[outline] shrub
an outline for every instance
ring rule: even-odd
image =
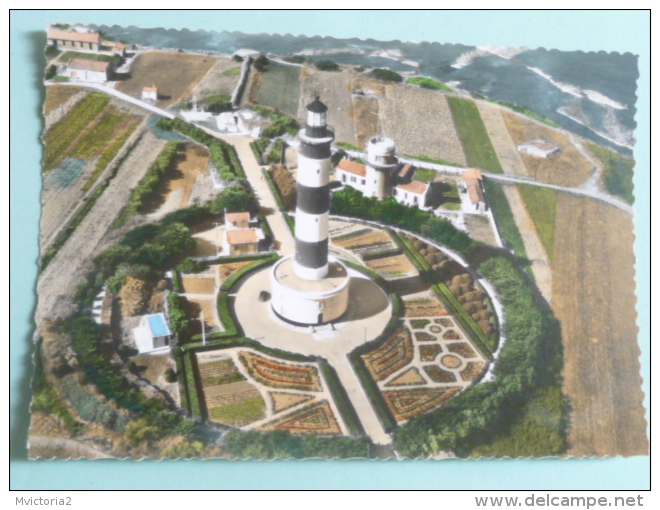
[[[369,76],[378,80],[389,82],[400,83],[404,80],[401,75],[395,72],[388,69],[374,69],[368,73]]]
[[[322,60],[314,63],[314,65],[318,70],[325,71],[335,71],[339,70],[339,66],[336,62],[327,60]]]
[[[176,271],[184,273],[198,273],[203,271],[208,268],[208,264],[203,261],[197,261],[187,257],[176,266]]]
[[[164,374],[165,379],[168,383],[172,383],[176,382],[178,378],[176,373],[172,368],[168,368],[165,372],[165,376]]]

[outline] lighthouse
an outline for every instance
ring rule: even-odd
[[[307,107],[306,125],[298,133],[299,143],[297,198],[295,220],[295,254],[279,261],[274,267],[271,275],[272,295],[272,308],[276,315],[289,322],[302,325],[317,325],[334,321],[344,314],[348,305],[348,291],[350,280],[346,267],[340,262],[329,256],[328,242],[330,193],[329,175],[331,167],[331,145],[335,134],[327,124],[327,107],[318,96]]]

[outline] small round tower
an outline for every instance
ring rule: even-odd
[[[387,197],[391,196],[393,177],[393,173],[397,167],[398,163],[396,155],[396,145],[393,140],[383,136],[374,136],[368,141],[366,149],[367,154],[366,171],[366,196],[375,197],[380,200]]]

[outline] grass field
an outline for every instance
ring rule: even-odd
[[[505,195],[501,184],[488,179],[484,179],[484,184],[489,203],[492,209],[500,235],[505,244],[513,251],[515,255],[521,258],[526,258],[526,252],[522,237],[516,225],[511,208]]]
[[[261,81],[256,96],[256,100],[260,104],[274,108],[294,117],[297,117],[298,111],[300,92],[300,67],[280,65],[272,62],[267,66],[267,70],[261,74]]]
[[[609,193],[620,196],[629,204],[633,204],[634,200],[633,189],[633,170],[636,162],[631,158],[624,157],[615,151],[608,148],[598,146],[593,144],[589,144],[589,148],[594,155],[600,160],[603,166],[603,172],[601,178],[602,185],[606,188]]]
[[[437,174],[435,170],[423,168],[420,168],[416,170],[414,177],[417,180],[424,182],[433,182]]]
[[[456,97],[448,97],[449,106],[450,106],[455,124],[469,164],[471,166],[497,173],[502,173],[503,171],[476,105],[473,101]]]
[[[93,92],[76,104],[74,108],[59,122],[52,127],[44,137],[44,173],[57,165],[67,154],[74,141],[79,138],[88,125],[96,118],[107,105],[109,101],[109,97],[104,94]]]
[[[80,58],[88,60],[92,60],[106,62],[111,62],[116,64],[121,61],[121,57],[116,55],[108,55],[102,54],[86,53],[71,51],[66,51],[60,58],[60,62],[68,62],[74,58]]]
[[[552,261],[554,257],[555,224],[557,205],[557,191],[553,189],[519,183],[518,188],[529,214],[533,221],[540,239],[545,249],[549,260]]]
[[[461,210],[461,202],[460,198],[457,184],[454,182],[444,182],[442,194],[442,199],[440,205],[446,209],[455,210]]]
[[[45,115],[47,115],[63,104],[82,89],[80,87],[56,84],[46,87],[46,93],[43,110]]]
[[[411,77],[406,80],[406,83],[419,86],[425,88],[447,91],[451,92],[454,90],[437,81],[430,78],[420,77]]]

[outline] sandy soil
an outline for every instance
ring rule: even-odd
[[[357,146],[364,149],[368,140],[372,137],[381,134],[381,127],[379,115],[379,101],[374,98],[355,95],[353,98],[353,108],[355,128],[357,142]]]
[[[595,166],[571,143],[567,135],[549,127],[545,127],[518,115],[503,111],[502,116],[513,141],[517,145],[530,140],[541,139],[560,145],[561,150],[547,158],[539,158],[522,154],[520,155],[529,175],[538,181],[569,187],[580,186],[589,178]]]
[[[398,255],[394,256],[366,261],[366,266],[370,269],[384,276],[397,275],[412,275],[417,274],[405,255]]]
[[[190,94],[194,88],[216,62],[215,58],[204,56],[162,51],[151,51],[138,56],[132,65],[130,71],[131,77],[118,83],[116,89],[133,97],[140,98],[142,89],[146,86],[151,86],[155,84],[158,88],[159,100],[156,105],[162,108],[179,102]]]
[[[373,231],[364,234],[348,238],[349,239],[333,239],[331,243],[346,249],[355,249],[363,247],[367,247],[374,244],[383,244],[392,243],[392,241],[387,233],[383,231]]]
[[[470,237],[476,240],[492,246],[498,246],[497,241],[490,222],[486,217],[469,214],[465,214],[464,217],[465,223]]]
[[[569,454],[577,456],[629,455],[646,454],[648,450],[641,384],[635,305],[633,234],[631,217],[618,209],[590,199],[560,193],[558,200],[557,230],[553,268],[553,309],[562,326],[565,362],[564,373],[564,390],[570,404]]]
[[[225,76],[223,73],[229,69],[240,68],[241,64],[230,60],[218,59],[206,74],[193,89],[191,95],[196,95],[197,99],[200,100],[208,96],[218,94],[231,96],[238,82],[240,74],[236,74],[232,76]]]
[[[212,278],[204,278],[189,276],[184,276],[182,279],[182,283],[184,290],[185,294],[213,294],[215,287],[215,280]]]

